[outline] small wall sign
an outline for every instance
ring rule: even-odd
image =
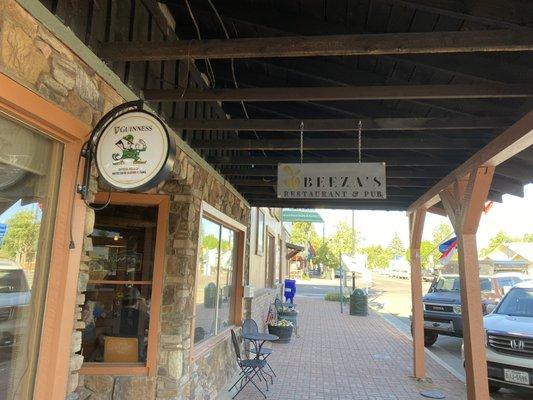
[[[338,163],[334,164],[316,163],[303,163],[299,164],[278,164],[277,198],[304,199],[386,199],[386,178],[385,163]]]
[[[153,187],[166,178],[173,166],[175,153],[175,145],[162,121],[156,116],[144,110],[133,110],[121,114],[109,122],[99,136],[96,146],[96,164],[101,178],[115,189],[129,191],[142,191]]]

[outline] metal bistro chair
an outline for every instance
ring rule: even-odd
[[[236,385],[240,384],[239,389],[232,398],[234,398],[245,388],[247,384],[251,382],[262,395],[265,399],[267,398],[265,394],[253,380],[254,376],[262,376],[262,369],[266,366],[266,361],[262,359],[243,359],[241,356],[240,346],[235,332],[232,328],[231,333],[232,341],[235,352],[238,365],[241,371],[237,380],[229,389],[230,392]],[[266,386],[268,392],[268,382],[263,376]]]
[[[274,376],[277,376],[271,366],[266,359],[272,354],[273,350],[269,348],[262,347],[258,355],[258,350],[255,346],[251,346],[249,350],[250,353],[254,354],[259,357],[266,361],[266,364]],[[249,333],[258,333],[259,329],[257,324],[255,320],[251,319],[244,319],[242,326],[242,334]],[[245,341],[250,342],[246,338]]]

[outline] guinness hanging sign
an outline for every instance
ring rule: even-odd
[[[143,110],[132,110],[120,114],[108,122],[98,136],[95,154],[97,167],[101,178],[113,188],[126,191],[143,191],[155,186],[166,178],[168,174],[172,169],[175,155],[175,145],[162,121],[155,115]]]

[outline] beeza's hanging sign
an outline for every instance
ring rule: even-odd
[[[298,164],[278,164],[277,198],[298,199],[386,199],[386,178],[385,163],[334,163],[330,164],[320,163],[302,163]]]
[[[125,191],[143,191],[155,186],[166,178],[172,170],[175,157],[175,143],[164,124],[156,115],[144,110],[142,101],[133,101],[116,107],[107,113],[94,128],[90,138],[82,150],[82,156],[86,158],[84,177],[84,183],[78,187],[78,191],[85,200],[88,195],[88,184],[90,177],[90,167],[94,157],[96,164],[100,178],[113,188]]]

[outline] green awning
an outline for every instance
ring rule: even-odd
[[[296,210],[284,209],[282,212],[282,222],[318,222],[322,223],[324,222],[322,218],[318,212],[312,211]]]

